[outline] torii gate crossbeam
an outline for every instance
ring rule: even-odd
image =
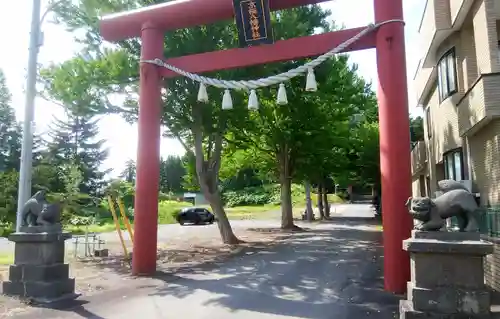
[[[392,23],[380,27],[377,31],[367,35],[346,51],[376,48],[379,83],[377,93],[379,105],[380,151],[384,237],[384,277],[386,290],[398,293],[404,292],[410,276],[409,257],[402,249],[402,241],[410,236],[412,221],[404,205],[411,192],[409,120],[405,52],[404,29],[402,23]],[[132,273],[138,275],[155,273],[156,267],[157,231],[160,143],[161,95],[162,77],[173,77],[172,73],[151,64],[142,64],[140,68],[139,126],[135,207],[135,235]],[[163,57],[164,31],[207,24],[233,17],[232,0],[177,0],[103,18],[100,25],[103,38],[109,41],[118,41],[133,37],[141,37],[142,42],[141,59],[148,60]],[[168,63],[194,73],[213,71],[267,63],[322,54],[358,32],[355,28],[325,34],[279,41],[273,45],[204,53],[168,59]],[[374,0],[375,23],[395,19],[403,19],[402,0]],[[323,2],[327,0],[270,0],[271,9],[276,10]]]

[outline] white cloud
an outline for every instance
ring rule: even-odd
[[[24,115],[24,99],[25,73],[31,12],[31,1],[3,1],[0,5],[0,28],[3,47],[0,51],[0,67],[6,74],[9,86],[13,95],[13,102],[18,118],[22,119]],[[136,157],[137,137],[137,125],[130,125],[117,116],[108,116],[103,118],[100,124],[101,137],[107,140],[107,145],[110,149],[110,156],[104,165],[108,168],[113,168],[116,175],[124,166],[124,162],[128,159]],[[328,2],[322,5],[332,11],[332,18],[339,24],[343,24],[347,27],[356,27],[365,25],[373,21],[373,0],[337,0]],[[71,36],[60,27],[47,23],[42,27],[45,34],[45,42],[40,52],[39,62],[45,64],[49,62],[61,62],[71,57],[78,48]],[[418,60],[418,48],[415,40],[416,32],[425,1],[411,0],[405,0],[405,13],[407,21],[406,30],[408,71],[410,91],[409,96],[414,96],[411,86],[411,79]],[[38,98],[36,102],[35,119],[37,130],[43,132],[47,130],[50,122],[54,116],[62,116],[62,108]],[[351,53],[351,61],[358,64],[360,73],[368,80],[372,81],[376,86],[377,76],[374,50]],[[179,142],[169,139],[162,139],[161,152],[163,156],[170,154],[183,154],[183,149]],[[410,108],[414,102],[410,100]]]

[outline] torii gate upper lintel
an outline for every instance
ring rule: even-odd
[[[409,238],[412,227],[412,221],[404,205],[411,192],[409,119],[404,35],[403,23],[390,23],[365,36],[350,47],[347,51],[366,49],[376,47],[379,82],[377,93],[379,105],[380,155],[384,236],[384,277],[386,290],[403,294],[410,276],[409,256],[402,248],[402,240]],[[151,64],[140,64],[140,83],[137,168],[135,205],[135,235],[132,265],[132,272],[137,275],[154,273],[156,269],[158,198],[159,178],[161,99],[162,77],[172,77],[172,72]],[[163,57],[164,31],[207,24],[233,17],[233,5],[231,0],[177,0],[124,13],[107,16],[102,19],[100,25],[103,38],[109,41],[116,41],[141,36],[142,44],[141,58],[145,61]],[[190,72],[197,73],[255,65],[317,55],[321,54],[358,33],[360,29],[349,29],[324,34],[279,41],[272,45],[203,53],[168,59],[168,63]],[[403,18],[402,0],[374,0],[375,22]],[[270,0],[270,10],[276,10],[323,2],[327,0]]]

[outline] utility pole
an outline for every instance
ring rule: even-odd
[[[16,231],[19,231],[22,224],[22,208],[31,195],[32,164],[34,107],[36,94],[38,52],[41,44],[41,32],[40,28],[41,24],[40,18],[41,10],[41,0],[33,0],[29,48],[29,53],[27,75],[25,110],[23,126],[23,134],[21,154],[20,171],[18,193],[18,200],[16,222]]]

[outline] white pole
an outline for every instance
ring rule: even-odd
[[[18,194],[18,205],[16,223],[16,231],[19,231],[22,221],[22,208],[31,195],[32,159],[33,137],[33,128],[34,106],[36,92],[37,70],[37,64],[38,52],[41,38],[40,29],[41,0],[33,0],[32,14],[29,49],[26,92],[25,112],[23,126],[23,134],[21,154],[20,172]]]

